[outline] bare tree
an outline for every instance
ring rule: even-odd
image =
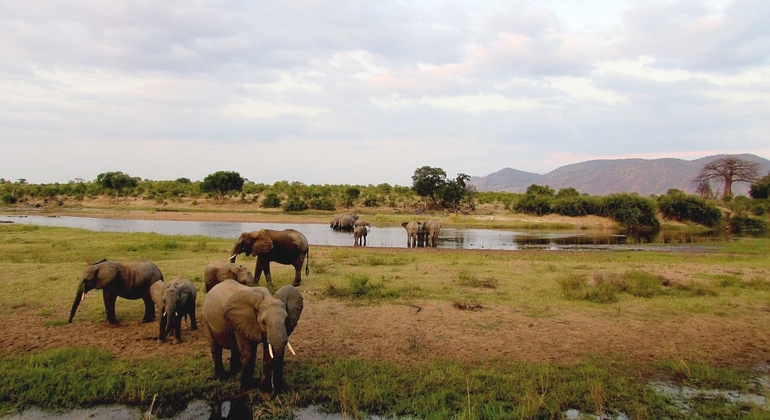
[[[728,199],[733,196],[732,189],[732,184],[736,182],[746,182],[750,183],[754,181],[758,178],[760,165],[756,162],[752,162],[732,156],[728,156],[713,161],[704,165],[698,175],[692,181],[702,188],[704,184],[709,183],[714,180],[723,182],[724,186],[722,193],[724,199]]]

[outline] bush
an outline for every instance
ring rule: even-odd
[[[598,207],[598,200],[595,198],[577,195],[569,195],[561,197],[559,197],[553,202],[552,209],[553,212],[565,216],[578,217],[590,215],[596,213]]]
[[[364,206],[369,207],[376,207],[378,204],[377,197],[373,196],[367,196],[364,200]]]
[[[319,197],[315,197],[310,200],[309,205],[310,208],[318,210],[324,210],[333,211],[337,209],[334,204],[330,199],[326,198]]]
[[[268,193],[262,201],[261,206],[261,207],[266,208],[277,208],[281,207],[281,201],[277,194],[275,193]]]
[[[554,199],[552,195],[526,194],[512,207],[516,212],[536,215],[541,216],[551,213],[551,204]]]
[[[742,213],[733,216],[730,220],[730,228],[733,233],[741,233],[745,232],[760,233],[768,232],[769,228],[768,224],[765,220],[754,218]]]
[[[4,194],[0,199],[1,202],[5,204],[15,204],[17,201],[16,197],[10,194]]]
[[[711,204],[699,197],[687,194],[680,190],[669,190],[667,194],[658,198],[658,206],[664,218],[683,222],[690,221],[710,227],[718,226],[722,221],[722,212],[713,204]]]
[[[283,209],[285,212],[296,211],[303,211],[309,209],[307,204],[304,200],[295,197],[290,199],[284,204]]]
[[[622,225],[629,228],[658,228],[660,223],[656,215],[657,209],[654,201],[640,196],[636,194],[621,193],[607,196],[601,200],[599,215],[613,219]]]
[[[767,212],[767,208],[764,204],[760,203],[758,203],[754,205],[752,209],[752,213],[756,216],[764,216]]]

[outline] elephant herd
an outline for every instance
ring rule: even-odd
[[[404,222],[402,225],[407,231],[407,248],[422,247],[437,247],[437,241],[441,226],[439,222],[432,220],[427,220],[423,222],[417,221]],[[351,213],[346,213],[335,216],[330,223],[330,227],[335,230],[348,231],[352,231],[354,235],[354,246],[366,246],[367,235],[371,227],[370,223],[365,221],[360,220],[358,215]]]
[[[281,393],[284,386],[283,374],[285,349],[294,353],[288,339],[296,327],[303,309],[303,297],[297,288],[301,285],[303,263],[305,274],[309,276],[309,246],[306,237],[293,228],[280,231],[262,229],[254,232],[243,232],[236,241],[227,260],[213,260],[204,269],[205,296],[201,309],[203,316],[203,328],[208,340],[213,361],[215,377],[220,378],[226,375],[222,360],[222,349],[230,350],[230,374],[241,373],[241,391],[250,389],[255,368],[257,347],[262,344],[263,369],[259,385],[260,390],[274,394]],[[160,313],[158,340],[164,342],[170,335],[175,343],[181,342],[181,321],[189,318],[191,331],[197,329],[196,308],[197,290],[191,281],[183,277],[177,277],[166,282],[160,268],[150,261],[117,262],[104,259],[87,266],[82,273],[68,320],[71,324],[84,295],[92,289],[101,289],[108,323],[117,324],[115,305],[118,297],[131,300],[143,299],[145,308],[142,322],[153,322],[156,318],[156,311]],[[402,225],[407,231],[407,247],[426,246],[435,247],[440,227],[438,222],[428,220],[424,222],[406,222]],[[353,230],[356,246],[365,246],[370,224],[349,213],[332,219],[332,229]],[[270,263],[274,262],[295,267],[295,275],[292,285],[283,286],[273,294],[268,288],[258,286],[263,271],[268,285],[273,288]],[[239,254],[257,257],[253,276],[246,267],[235,263]]]
[[[264,229],[254,232],[244,232],[237,241],[230,255],[229,261],[216,260],[209,263],[204,270],[205,297],[201,309],[203,316],[203,327],[209,343],[214,365],[214,376],[220,378],[225,374],[222,361],[222,349],[230,350],[230,374],[241,373],[241,391],[250,389],[255,368],[257,345],[262,344],[262,361],[263,369],[259,385],[260,390],[277,395],[284,387],[283,373],[285,348],[294,353],[288,338],[296,327],[303,309],[303,297],[297,288],[301,283],[302,264],[309,260],[309,248],[307,240],[303,234],[293,229],[278,231]],[[181,342],[181,320],[189,317],[191,330],[198,329],[195,311],[197,292],[195,286],[186,278],[180,276],[166,282],[160,269],[150,261],[122,262],[102,260],[88,266],[83,270],[69,318],[70,324],[85,293],[96,288],[102,290],[107,319],[112,324],[117,323],[115,308],[117,297],[133,300],[142,299],[145,304],[144,322],[153,322],[156,317],[156,310],[160,312],[158,340],[162,342],[171,334],[175,343]],[[257,286],[264,270],[267,283],[271,286],[270,261],[294,265],[296,273],[293,284],[284,286],[272,294],[268,288]],[[235,263],[235,258],[242,253],[258,257],[255,269],[256,278],[244,267]],[[309,262],[304,273],[309,275]]]

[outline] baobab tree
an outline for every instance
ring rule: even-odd
[[[759,163],[749,161],[732,156],[728,156],[708,163],[703,166],[699,173],[692,181],[701,186],[712,181],[722,181],[724,186],[722,193],[723,201],[732,198],[732,185],[736,182],[745,182],[750,183],[758,179],[760,166]]]

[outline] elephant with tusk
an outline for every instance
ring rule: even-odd
[[[84,268],[78,286],[76,297],[72,306],[68,323],[72,322],[79,305],[88,291],[95,289],[102,289],[107,320],[113,324],[117,323],[115,308],[117,297],[121,297],[130,300],[143,299],[145,306],[145,313],[142,322],[152,322],[155,318],[155,306],[150,293],[150,289],[153,283],[164,280],[160,270],[154,263],[147,261],[129,262],[123,263],[111,261],[104,259]]]
[[[286,347],[295,355],[288,339],[296,327],[303,309],[303,299],[299,290],[290,285],[282,287],[273,296],[266,287],[248,287],[228,279],[214,286],[204,299],[202,309],[204,320],[204,327],[210,344],[215,377],[222,377],[225,373],[222,358],[223,349],[231,350],[230,365],[230,374],[241,371],[241,392],[250,388],[255,369],[257,346],[262,343],[262,374],[259,387],[263,392],[272,392],[273,397],[284,389],[284,359]]]
[[[157,308],[161,313],[161,317],[159,321],[159,330],[158,341],[164,342],[167,336],[172,334],[174,337],[174,343],[177,344],[181,342],[181,322],[183,318],[189,317],[191,325],[191,330],[197,330],[197,323],[195,311],[197,291],[193,283],[183,277],[177,277],[166,283],[162,281],[156,282],[151,286],[151,294]]]

